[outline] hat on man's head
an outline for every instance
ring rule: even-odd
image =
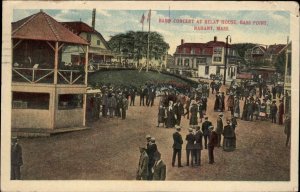
[[[155,138],[153,137],[151,137],[150,141],[155,142]]]
[[[180,130],[182,128],[180,126],[176,125],[175,128],[176,130]]]
[[[213,130],[214,128],[214,126],[209,126],[209,129]]]
[[[200,128],[200,126],[198,125],[194,127],[197,129],[195,130],[199,130]]]
[[[223,116],[223,113],[219,113],[219,116]]]
[[[18,140],[18,138],[14,136],[14,137],[11,138],[12,143],[13,142],[17,142]]]
[[[208,119],[208,116],[206,116],[205,119]]]
[[[189,128],[188,131],[191,132],[194,130],[191,128]]]
[[[146,139],[150,139],[151,137],[148,133],[146,136]]]

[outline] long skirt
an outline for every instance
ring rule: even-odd
[[[223,143],[223,150],[226,151],[234,151],[235,149],[234,137],[229,137],[231,138],[225,137],[224,136]]]

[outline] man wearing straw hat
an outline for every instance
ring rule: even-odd
[[[149,158],[146,152],[146,148],[144,147],[139,147],[140,153],[141,153],[140,155],[138,168],[137,173],[136,180],[147,180],[148,178],[148,166]]]
[[[191,158],[191,166],[195,165],[194,164],[194,161],[193,156],[194,156],[193,152],[194,148],[195,137],[193,133],[193,129],[191,128],[188,129],[189,132],[186,136],[186,142],[187,140],[186,149],[186,159],[187,157],[186,165],[189,166],[190,156]]]
[[[208,148],[209,164],[211,164],[215,163],[214,159],[214,155],[213,150],[214,152],[214,147],[217,146],[218,140],[217,133],[215,131],[213,126],[210,126],[209,129],[209,137]]]
[[[223,120],[222,122],[223,113],[219,113],[219,118],[218,116],[217,123],[216,132],[218,136],[218,146],[216,147],[220,147],[221,145],[221,135],[223,131]]]
[[[180,135],[181,127],[179,126],[175,126],[176,130],[175,134],[174,132],[173,135],[173,142],[174,140],[173,147],[173,151],[172,164],[173,168],[175,165],[176,155],[178,159],[178,167],[182,167],[181,162],[181,154],[182,146],[183,142],[181,134]]]

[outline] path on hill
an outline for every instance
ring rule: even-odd
[[[90,124],[91,129],[83,131],[55,135],[45,138],[21,138],[20,142],[23,148],[23,155],[24,165],[22,169],[23,179],[28,180],[74,179],[79,180],[134,180],[136,175],[136,169],[138,165],[139,155],[139,146],[146,145],[145,135],[148,134],[156,138],[156,142],[164,160],[167,165],[167,180],[235,180],[250,181],[254,180],[265,181],[270,181],[289,180],[290,154],[290,149],[285,147],[285,136],[283,132],[283,126],[276,125],[266,121],[262,121],[247,122],[238,120],[238,125],[236,129],[237,141],[237,149],[233,152],[223,152],[220,147],[215,150],[215,159],[216,163],[212,165],[208,164],[208,154],[207,150],[202,150],[202,167],[184,167],[183,168],[171,167],[172,145],[172,136],[174,129],[156,128],[157,116],[157,108],[158,98],[154,107],[141,107],[139,106],[129,107],[127,118],[126,120],[101,118],[97,121]],[[212,110],[214,100],[214,96],[210,96],[208,103],[208,115],[215,126],[218,113]],[[183,128],[181,132],[184,139],[187,133],[188,123],[187,119],[183,118],[182,123]],[[182,150],[182,160],[184,166],[186,164],[185,150]],[[225,119],[230,113],[225,111]]]

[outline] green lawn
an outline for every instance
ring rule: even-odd
[[[167,74],[160,73],[152,71],[147,72],[143,71],[139,72],[138,70],[113,70],[109,71],[100,71],[93,73],[89,74],[89,79],[88,77],[89,85],[104,84],[113,84],[117,86],[127,86],[129,85],[137,87],[143,85],[148,82],[155,83],[170,83],[174,85],[185,86],[191,86],[193,83],[190,81],[178,78],[178,77]]]

